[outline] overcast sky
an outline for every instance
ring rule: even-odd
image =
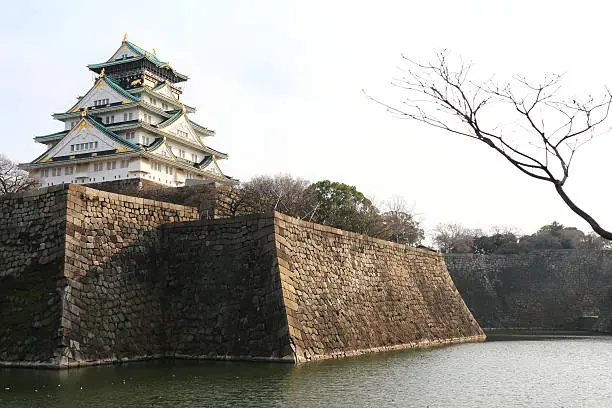
[[[494,225],[510,225],[529,233],[554,220],[589,231],[589,227],[569,210],[556,195],[552,185],[527,178],[482,145],[408,121],[396,119],[366,98],[362,91],[392,103],[400,103],[401,94],[390,85],[403,54],[419,59],[429,59],[435,52],[445,48],[473,62],[479,71],[504,79],[516,72],[537,79],[549,72],[567,73],[567,88],[579,95],[595,92],[612,83],[608,44],[611,9],[603,2],[515,1],[299,1],[149,1],[143,2],[12,2],[4,6],[4,20],[0,26],[1,78],[0,108],[4,117],[0,141],[0,151],[18,162],[29,162],[43,151],[43,146],[33,142],[32,137],[60,130],[62,124],[49,117],[52,112],[64,112],[91,87],[93,75],[84,65],[104,61],[120,46],[124,31],[129,33],[129,40],[147,49],[156,48],[158,56],[189,77],[182,100],[198,109],[193,119],[218,132],[209,145],[230,155],[229,160],[220,163],[227,174],[243,180],[259,174],[289,173],[312,181],[327,179],[348,183],[379,201],[400,195],[413,204],[428,229],[440,222],[459,222],[468,227],[486,229]],[[608,164],[612,153],[610,134],[604,133],[577,153],[566,190],[607,228],[612,228]]]

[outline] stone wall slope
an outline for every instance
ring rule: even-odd
[[[167,276],[167,295],[173,299],[169,308],[168,334],[169,350],[176,356],[196,356],[207,358],[258,360],[292,360],[286,316],[277,264],[274,240],[274,217],[253,215],[234,218],[169,224],[162,227],[163,269]]]
[[[484,340],[484,334],[466,306],[454,285],[446,268],[443,257],[439,254],[312,223],[301,221],[282,214],[275,213],[275,237],[280,275],[292,344],[297,362],[325,358],[333,358],[380,350],[427,346]]]
[[[65,238],[67,188],[63,186],[54,186],[22,194],[6,195],[0,198],[0,360],[11,361],[49,361],[57,357],[57,339],[61,335],[60,326],[62,307],[62,293],[66,285],[63,275]]]
[[[612,310],[612,251],[574,249],[576,250],[552,250],[536,251],[525,254],[501,255],[450,254],[445,257],[449,271],[463,298],[482,327],[491,328],[553,329],[574,330],[588,328],[588,322],[593,322],[596,315],[600,317],[595,329],[603,331],[612,331],[610,324]]]
[[[196,208],[105,192],[82,186],[68,185],[42,189],[37,192],[0,198],[0,365],[39,366],[58,368],[162,357],[302,361],[351,355],[369,351],[483,340],[484,335],[454,288],[441,255],[297,220],[278,213],[202,221]]]

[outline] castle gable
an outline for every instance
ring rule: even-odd
[[[143,56],[136,52],[136,50],[128,46],[127,42],[123,42],[121,46],[117,50],[109,59],[108,62],[111,62],[124,59],[136,57],[140,57]]]
[[[189,120],[188,120],[184,111],[180,111],[174,115],[174,116],[163,122],[158,125],[158,127],[171,134],[176,135],[177,140],[186,140],[190,142],[195,143],[201,144],[200,138],[198,136],[191,125]]]
[[[141,150],[138,146],[124,140],[119,136],[105,129],[104,126],[88,118],[83,118],[75,127],[68,132],[65,136],[46,152],[32,163],[41,163],[53,161],[61,159],[76,157],[78,155],[87,154],[93,156],[103,152],[122,153],[132,151]]]
[[[176,94],[173,92],[171,87],[166,83],[162,83],[154,88],[153,89],[154,92],[162,96],[163,96],[176,100],[176,101],[178,105],[178,99],[176,98]]]
[[[116,82],[104,76],[98,79],[93,87],[72,107],[67,112],[75,112],[86,107],[100,107],[120,103],[125,103],[138,101],[138,98],[130,94],[121,88]]]
[[[213,156],[209,156],[204,159],[200,165],[200,169],[207,171],[211,173],[219,175],[223,175],[223,174],[219,166],[218,166],[216,158]]]

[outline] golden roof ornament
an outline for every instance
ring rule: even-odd
[[[126,42],[128,39],[128,34],[129,33],[125,32],[123,37],[123,41],[121,42]]]
[[[100,76],[100,78],[104,77],[105,75],[105,68],[102,68],[102,69],[99,76]]]
[[[81,117],[86,117],[88,113],[88,107],[85,107],[83,111],[81,113]]]
[[[156,49],[154,48],[151,50],[153,51],[153,55],[156,56],[157,54],[156,53]]]

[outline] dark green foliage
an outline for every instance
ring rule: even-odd
[[[496,231],[488,235],[467,229],[455,224],[444,224],[437,229],[437,234],[434,238],[441,251],[448,253],[508,254],[528,253],[532,251],[541,250],[564,249],[608,249],[612,247],[610,242],[593,233],[587,234],[574,227],[567,227],[557,222],[553,222],[540,228],[535,234],[520,236],[508,230],[502,231]]]
[[[484,235],[475,237],[474,242],[474,252],[482,254],[510,254],[519,252],[518,239],[513,233],[499,233],[488,236]]]
[[[324,180],[310,185],[307,189],[308,194],[313,198],[314,207],[311,219],[314,222],[356,232],[377,235],[385,228],[382,225],[378,209],[373,204],[370,200],[357,190],[355,186],[351,186],[341,183]]]
[[[407,208],[401,199],[396,199],[386,212],[381,212],[376,205],[354,186],[328,180],[320,181],[312,184],[302,179],[280,174],[275,176],[257,176],[235,188],[232,200],[239,204],[242,213],[261,213],[276,211],[304,220],[410,245],[417,245],[424,237],[424,232],[411,210]]]

